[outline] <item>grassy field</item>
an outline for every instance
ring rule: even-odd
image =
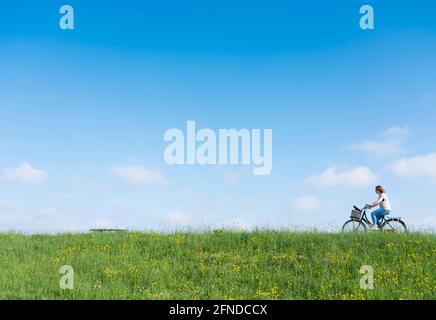
[[[6,299],[436,299],[435,263],[436,249],[436,236],[429,234],[388,234],[384,233],[334,234],[275,231],[241,232],[216,231],[215,232],[162,234],[154,233],[131,233],[105,234],[99,233],[26,236],[12,233],[0,234],[0,299]],[[74,290],[60,290],[59,282],[62,276],[59,271],[62,265],[71,265],[74,270]],[[360,288],[360,267],[369,264],[374,270],[374,290],[364,290]]]

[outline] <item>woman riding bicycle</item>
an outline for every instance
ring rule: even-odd
[[[375,210],[371,213],[372,219],[374,225],[373,229],[377,229],[380,228],[380,223],[383,218],[385,216],[390,214],[391,210],[391,206],[388,195],[387,195],[385,190],[382,186],[378,185],[377,187],[376,185],[375,191],[379,196],[378,200],[371,204],[368,204],[364,207],[370,209],[377,206],[380,206],[380,208],[376,210]]]

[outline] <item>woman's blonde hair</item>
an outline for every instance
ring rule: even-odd
[[[386,190],[380,185],[378,185],[375,187],[376,191],[379,191],[381,193],[386,193]]]

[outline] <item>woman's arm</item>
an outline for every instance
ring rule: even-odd
[[[381,195],[378,200],[371,204],[366,206],[366,207],[370,209],[377,206],[381,203],[383,202],[383,198]]]
[[[376,201],[370,205],[369,206],[370,209],[379,205],[382,201],[381,199],[380,199]]]

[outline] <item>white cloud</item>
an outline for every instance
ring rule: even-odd
[[[368,167],[360,166],[352,169],[341,171],[337,170],[337,168],[333,167],[327,169],[319,175],[310,177],[306,180],[306,184],[309,185],[323,187],[360,187],[369,186],[375,183],[379,179]]]
[[[40,208],[38,211],[38,213],[35,217],[35,218],[40,219],[54,219],[58,218],[57,211],[56,207],[48,206],[46,207]]]
[[[421,177],[428,178],[432,180],[436,181],[436,153],[431,153],[426,155],[418,155],[413,157],[405,158],[400,159],[393,162],[388,166],[391,171],[396,175],[406,177],[410,177],[414,178]]]
[[[0,209],[10,209],[15,208],[15,202],[8,200],[4,200],[0,199]]]
[[[125,198],[121,198],[113,197],[115,198],[110,198],[102,201],[104,202],[104,203],[112,205],[119,205],[126,204],[127,200]]]
[[[291,208],[300,211],[317,211],[321,209],[322,207],[320,200],[318,198],[308,195],[310,196],[304,196],[294,199],[291,204]]]
[[[38,211],[42,214],[49,215],[55,214],[57,211],[55,207],[45,207],[43,208],[42,208]]]
[[[227,172],[225,175],[225,180],[229,183],[235,183],[239,181],[242,177],[243,176],[248,173],[248,169],[246,168],[244,168],[238,171]]]
[[[403,138],[408,137],[411,133],[410,128],[407,126],[403,126],[401,127],[397,126],[393,126],[381,133],[381,135],[389,137]]]
[[[6,179],[18,181],[33,184],[37,184],[41,182],[46,178],[48,174],[41,170],[34,168],[27,162],[23,162],[20,166],[10,169],[5,170],[5,177]]]
[[[177,209],[171,212],[166,215],[166,221],[171,224],[180,225],[189,223],[190,219],[190,216],[185,212],[179,209]]]
[[[160,186],[166,184],[166,180],[159,171],[154,170],[146,168],[142,166],[136,165],[130,166],[122,166],[114,167],[110,168],[110,172],[121,180],[125,183],[132,185],[143,186]]]
[[[410,129],[406,126],[401,127],[395,126],[386,130],[380,134],[381,138],[380,141],[374,140],[366,140],[362,142],[349,145],[349,148],[355,150],[372,153],[376,155],[381,157],[385,157],[394,156],[404,151],[404,143],[407,138],[410,134]]]

